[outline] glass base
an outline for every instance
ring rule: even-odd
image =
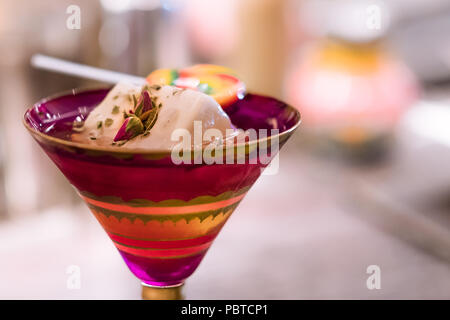
[[[172,286],[153,286],[143,283],[142,284],[142,300],[180,300],[184,299],[181,290],[184,284],[184,283]]]

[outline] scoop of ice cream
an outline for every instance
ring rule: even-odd
[[[173,141],[172,133],[179,128],[188,131],[193,140],[194,134],[194,123],[200,124],[203,133],[208,129],[213,128],[219,130],[224,137],[228,134],[227,129],[233,129],[230,119],[217,102],[210,96],[200,92],[188,89],[182,89],[171,86],[144,87],[150,95],[153,105],[157,110],[156,120],[150,130],[146,134],[141,133],[133,137],[134,132],[129,131],[137,127],[140,131],[140,126],[131,127],[130,125],[137,123],[137,119],[130,119],[129,116],[134,117],[141,94],[143,88],[124,84],[117,84],[108,94],[105,98],[90,114],[85,122],[84,129],[78,138],[91,144],[106,146],[116,145],[121,148],[158,149],[169,150],[179,143],[178,139]],[[118,142],[123,135],[126,139]],[[128,118],[124,118],[124,113],[128,113]]]
[[[194,121],[200,121],[203,134],[208,128],[214,128],[220,130],[223,136],[227,134],[226,129],[232,129],[233,127],[230,120],[219,104],[210,96],[200,92],[188,89],[181,89],[170,86],[164,86],[156,92],[156,103],[161,106],[156,122],[150,132],[148,136],[139,136],[127,142],[124,146],[131,148],[143,148],[170,149],[179,142],[172,140],[172,133],[177,129],[184,129],[188,131],[192,139],[194,139]]]
[[[111,145],[116,134],[124,121],[124,112],[127,112],[132,109],[134,105],[132,97],[134,95],[139,95],[141,90],[140,87],[124,83],[120,83],[113,87],[101,103],[93,110],[91,112],[84,123],[83,131],[79,134],[73,135],[73,140],[80,142],[96,145]]]

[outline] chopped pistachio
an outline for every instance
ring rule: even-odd
[[[112,114],[118,114],[120,110],[120,107],[117,105],[115,105],[112,110]]]
[[[148,135],[150,131],[156,122],[158,116],[159,108],[155,108],[153,109],[152,109],[147,117],[145,124],[145,127],[144,136]]]
[[[106,127],[110,127],[113,123],[114,122],[113,119],[109,118],[108,117],[105,121],[105,125]]]

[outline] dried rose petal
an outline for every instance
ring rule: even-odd
[[[125,119],[122,125],[118,131],[114,139],[114,142],[131,139],[140,134],[144,132],[144,127],[141,120],[134,116],[132,116]]]
[[[134,113],[139,117],[143,114],[147,113],[149,111],[153,108],[152,101],[149,93],[147,90],[143,90],[137,101],[135,106]]]
[[[141,96],[143,99],[143,107],[141,113],[142,114],[143,114],[149,111],[153,108],[152,101],[149,92],[145,90],[146,91],[143,91]]]

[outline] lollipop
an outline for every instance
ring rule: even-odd
[[[224,108],[236,101],[243,98],[245,93],[245,84],[235,76],[235,74],[231,69],[220,66],[205,64],[200,64],[182,69],[160,69],[153,72],[146,78],[147,82],[152,85],[156,84],[163,85],[173,85],[182,88],[187,88],[197,90],[210,95]]]

